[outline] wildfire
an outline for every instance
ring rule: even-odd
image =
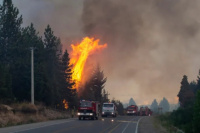
[[[72,50],[70,64],[73,65],[72,72],[73,72],[72,77],[72,79],[76,82],[76,86],[74,86],[74,90],[76,88],[78,91],[78,84],[82,79],[82,75],[85,64],[87,60],[88,56],[92,54],[98,50],[99,50],[103,49],[107,47],[107,44],[101,45],[99,45],[99,39],[95,40],[94,38],[85,37],[80,44],[74,45],[75,44],[71,44]]]
[[[63,102],[65,109],[68,109],[69,108],[68,103],[64,98]]]

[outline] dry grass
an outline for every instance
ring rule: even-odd
[[[38,122],[50,120],[57,119],[69,118],[70,117],[69,113],[57,111],[57,110],[48,109],[44,108],[45,107],[41,105],[37,106],[27,103],[23,103],[19,104],[14,104],[10,107],[6,105],[0,105],[0,127],[5,127],[7,126],[16,125],[28,123]]]

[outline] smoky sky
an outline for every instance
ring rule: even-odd
[[[124,100],[128,97],[132,96],[139,104],[151,103],[152,98],[160,99],[165,96],[171,102],[176,102],[175,98],[180,88],[180,82],[184,74],[188,75],[190,80],[195,80],[200,67],[200,63],[198,60],[200,56],[199,33],[199,24],[200,20],[198,15],[200,2],[196,0],[191,2],[187,0],[127,0],[85,0],[84,3],[82,19],[83,23],[83,32],[89,36],[95,36],[108,43],[108,47],[105,54],[101,55],[103,68],[108,76],[107,88],[111,94],[117,98],[119,97]]]
[[[189,81],[196,80],[197,75],[200,68],[200,36],[199,32],[200,22],[200,17],[198,14],[200,11],[200,1],[196,0],[191,1],[185,0],[99,0],[17,0],[13,0],[14,4],[19,8],[20,12],[23,16],[24,21],[23,25],[26,26],[33,22],[37,30],[42,34],[47,24],[51,25],[56,35],[60,37],[63,44],[63,48],[67,48],[70,52],[70,44],[74,41],[78,42],[85,36],[100,38],[102,44],[107,43],[109,46],[100,53],[92,56],[88,59],[97,61],[101,66],[107,79],[105,87],[110,94],[109,97],[121,100],[123,102],[127,102],[131,97],[139,104],[151,104],[154,98],[160,101],[164,96],[172,103],[177,103],[176,97],[180,89],[180,83],[184,74],[188,76]]]

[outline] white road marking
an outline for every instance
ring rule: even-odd
[[[141,117],[138,121],[136,127],[135,133],[138,133],[138,126],[141,119],[145,117]]]
[[[124,133],[124,132],[127,128],[131,122],[128,122],[126,126],[122,132],[123,133]],[[132,122],[133,119],[135,118],[131,119]]]
[[[50,126],[57,125],[64,123],[66,123],[71,122],[76,120],[69,120],[71,121],[67,121],[53,124],[46,125],[33,128],[31,128],[23,130],[12,132],[9,133],[15,133],[27,131],[35,129],[37,129]]]

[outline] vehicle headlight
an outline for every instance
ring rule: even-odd
[[[113,111],[112,114],[114,114]]]
[[[92,113],[88,114],[92,116],[94,114]]]
[[[101,113],[104,114],[104,112]]]
[[[77,113],[77,115],[80,115],[80,113]]]

